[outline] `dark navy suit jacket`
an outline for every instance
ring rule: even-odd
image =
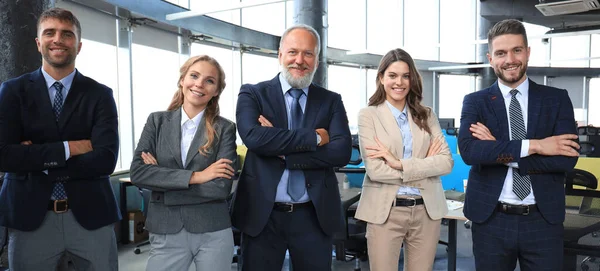
[[[115,167],[118,153],[118,120],[116,108],[111,89],[77,72],[67,96],[58,123],[55,119],[45,80],[40,69],[5,82],[0,87],[0,171],[6,172],[4,183],[0,192],[0,225],[23,231],[32,231],[40,226],[47,212],[47,207],[55,182],[64,181],[67,194],[69,207],[80,225],[89,230],[93,230],[112,223],[121,219],[109,178]],[[66,160],[63,141],[91,139],[93,151]],[[26,146],[19,143],[28,140],[32,141],[32,145]]]
[[[532,188],[536,202],[541,213],[545,220],[552,224],[563,223],[565,215],[565,199],[564,186],[565,172],[572,170],[577,162],[578,157],[531,155],[520,159],[521,141],[511,141],[509,135],[509,124],[504,99],[497,82],[490,87],[465,96],[462,111],[458,142],[461,155],[466,164],[472,165],[469,176],[464,211],[467,218],[477,223],[481,223],[488,219],[496,207],[508,169],[505,163],[517,162],[521,173],[530,175]],[[568,134],[576,134],[576,126],[573,107],[566,90],[540,85],[530,80],[529,85],[527,133],[527,139],[541,139],[555,135]],[[474,138],[469,130],[470,125],[481,121],[490,131],[497,141],[481,140]]]
[[[346,113],[340,95],[313,84],[309,88],[309,92],[304,117],[303,129],[288,130],[286,106],[278,75],[274,79],[254,85],[242,85],[237,104],[237,122],[239,134],[248,150],[235,195],[232,217],[233,226],[251,236],[257,236],[264,228],[273,209],[277,187],[284,169],[302,169],[306,178],[307,192],[315,208],[319,223],[324,233],[331,235],[341,227],[342,223],[341,201],[336,177],[333,168],[345,166],[349,161],[351,154],[351,138]],[[316,136],[315,131],[318,127],[328,130],[331,142],[320,147],[316,147]],[[258,121],[259,114],[265,116],[275,127],[262,127]],[[284,154],[285,160],[277,157]]]

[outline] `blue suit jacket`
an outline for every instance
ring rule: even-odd
[[[466,164],[472,165],[469,176],[464,212],[467,218],[477,223],[481,223],[489,218],[497,204],[508,169],[505,163],[517,162],[521,173],[530,175],[533,192],[539,209],[543,217],[551,224],[563,223],[565,215],[565,201],[564,184],[565,172],[572,170],[577,162],[577,157],[531,155],[520,159],[521,141],[511,141],[509,135],[509,124],[504,99],[496,82],[490,87],[465,96],[462,111],[458,142],[461,155]],[[530,80],[529,87],[527,133],[527,139],[541,139],[555,135],[568,134],[576,134],[576,123],[574,117],[573,107],[566,90],[540,85]],[[480,140],[474,138],[469,130],[470,125],[477,122],[483,123],[491,132],[496,137],[496,141]]]
[[[24,231],[32,231],[40,226],[47,212],[47,207],[55,182],[64,180],[69,206],[80,225],[90,230],[111,224],[121,218],[109,180],[109,176],[115,168],[118,150],[117,112],[111,89],[77,72],[73,80],[72,86],[67,96],[58,122],[56,122],[49,97],[46,83],[40,69],[5,82],[0,87],[0,171],[6,172],[4,184],[0,193],[0,225]],[[90,139],[94,151],[65,160],[63,141]],[[29,139],[33,144],[25,147],[19,143]]]
[[[284,169],[302,169],[306,178],[307,192],[314,205],[320,225],[324,232],[329,235],[342,227],[341,204],[337,180],[333,168],[345,166],[349,161],[351,154],[351,138],[346,113],[340,95],[313,84],[310,87],[304,117],[303,129],[288,130],[287,114],[284,96],[278,76],[274,79],[254,85],[243,85],[239,93],[236,115],[239,134],[248,150],[237,188],[233,209],[232,220],[234,227],[251,236],[256,236],[263,230],[273,209],[277,187]],[[327,129],[330,137],[329,143],[320,147],[316,146],[316,131],[317,127]],[[259,115],[264,115],[275,127],[262,127],[258,121]],[[277,157],[284,154],[285,160]]]

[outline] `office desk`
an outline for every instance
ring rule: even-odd
[[[453,210],[449,210],[448,214],[444,218],[448,220],[448,271],[456,271],[457,244],[457,220],[465,221],[467,220],[463,213],[463,208]]]
[[[120,209],[122,216],[120,227],[121,235],[121,244],[129,244],[129,219],[127,207],[127,187],[131,186],[133,185],[129,177],[119,178],[120,186]]]

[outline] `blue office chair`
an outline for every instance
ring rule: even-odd
[[[142,210],[144,217],[147,217],[149,202],[151,195],[151,190],[141,188],[137,188],[142,196],[143,201],[142,202]],[[150,245],[150,242],[151,241],[147,240],[135,246],[134,253],[136,254],[140,254],[141,252],[141,247],[145,246]]]

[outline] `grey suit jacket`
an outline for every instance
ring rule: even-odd
[[[146,227],[149,232],[161,234],[177,233],[183,228],[192,233],[211,232],[231,227],[230,219],[226,199],[231,190],[233,180],[218,178],[203,184],[190,185],[189,181],[193,172],[203,170],[219,159],[224,158],[231,159],[235,170],[237,156],[236,151],[236,132],[234,123],[222,117],[217,117],[214,125],[217,135],[206,157],[197,150],[207,142],[205,134],[205,117],[201,119],[199,127],[191,143],[185,164],[181,160],[181,109],[173,111],[152,113],[148,119],[136,148],[130,170],[132,183],[139,187],[152,190],[146,222]],[[159,165],[145,165],[141,156],[141,152],[150,152],[156,159]]]

